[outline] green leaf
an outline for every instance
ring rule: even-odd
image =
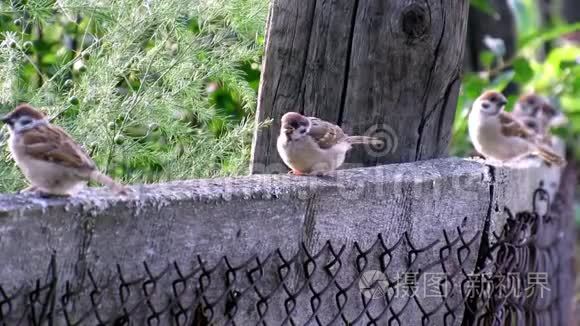
[[[63,28],[59,26],[51,26],[51,28],[47,28],[43,29],[43,40],[48,43],[60,43],[62,38],[63,38]]]
[[[515,18],[517,24],[517,28],[519,39],[523,36],[528,35],[538,30],[538,27],[541,26],[540,10],[537,0],[510,0],[509,3],[512,8],[512,12]]]
[[[575,62],[580,55],[580,48],[576,47],[563,47],[552,50],[546,59],[546,64],[551,65],[558,75],[562,67],[562,62],[566,61],[570,61]]]
[[[43,56],[42,56],[41,60],[42,64],[47,65],[53,65],[57,63],[57,58],[56,54],[52,53],[48,53]]]
[[[515,73],[513,70],[508,70],[506,71],[501,73],[491,82],[490,87],[491,88],[501,92],[505,89],[510,82],[514,79]]]
[[[486,87],[487,87],[488,83],[487,81],[476,74],[470,74],[465,76],[463,84],[464,94],[469,98],[474,99],[479,96]]]
[[[580,96],[580,78],[579,78],[575,76],[580,76],[580,66],[575,66],[577,67],[572,68],[572,80],[569,86],[571,92]]]
[[[511,95],[507,97],[508,102],[506,108],[513,108],[516,102],[518,101],[519,97],[518,95]]]
[[[534,33],[527,36],[522,37],[519,43],[519,48],[524,48],[538,42],[545,42],[551,40],[556,39],[562,36],[573,32],[580,31],[580,23],[576,23],[574,24],[558,25],[551,28],[545,29]]]
[[[488,70],[492,68],[491,67],[495,58],[494,54],[490,51],[482,51],[480,55],[480,61],[483,67]]]
[[[470,5],[477,9],[478,10],[490,15],[494,15],[496,13],[494,9],[488,0],[470,0]]]
[[[531,67],[530,63],[526,58],[520,57],[513,62],[513,66],[515,73],[514,79],[516,82],[524,84],[531,80],[534,76],[534,71]]]
[[[574,123],[571,125],[579,127],[580,129],[580,99],[575,97],[573,97],[563,96],[561,99],[561,103],[562,107],[566,113],[571,115],[573,118],[578,119],[578,123]]]
[[[579,65],[578,64],[575,60],[564,60],[560,62],[559,66],[560,70],[564,70],[571,69]]]

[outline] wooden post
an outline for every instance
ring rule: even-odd
[[[386,140],[385,148],[356,147],[347,158],[347,163],[364,166],[429,159],[446,155],[459,87],[468,13],[468,0],[441,1],[437,0],[406,1],[384,0],[274,0],[271,5],[266,44],[266,51],[256,119],[260,122],[273,119],[273,126],[257,130],[254,140],[252,158],[252,173],[272,172],[272,166],[280,166],[281,162],[276,150],[276,138],[279,131],[279,119],[285,112],[294,111],[316,116],[340,124],[347,133],[379,136]]]

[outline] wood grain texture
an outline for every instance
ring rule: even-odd
[[[89,268],[101,285],[116,272],[118,263],[127,280],[143,279],[145,273],[143,262],[147,262],[155,275],[161,275],[166,265],[178,262],[188,276],[199,256],[209,270],[226,255],[233,267],[247,261],[275,259],[277,248],[287,260],[304,244],[311,253],[318,252],[329,241],[337,248],[345,245],[342,263],[331,265],[332,256],[317,256],[318,269],[310,283],[319,292],[327,283],[331,286],[323,295],[313,296],[308,288],[297,295],[293,304],[294,325],[312,325],[314,297],[322,303],[315,316],[325,325],[345,324],[328,322],[337,316],[337,299],[345,296],[349,299],[342,312],[347,320],[362,316],[355,325],[367,325],[371,322],[365,311],[377,317],[376,308],[383,310],[386,303],[395,309],[399,325],[422,325],[425,310],[429,313],[429,325],[459,325],[463,318],[464,308],[460,285],[467,281],[464,273],[471,274],[477,261],[480,243],[490,243],[503,228],[507,215],[500,207],[508,206],[513,212],[531,209],[533,192],[542,180],[551,196],[558,190],[561,168],[548,168],[538,160],[530,159],[517,166],[491,167],[475,161],[450,158],[444,159],[340,171],[332,178],[261,175],[236,178],[201,179],[160,184],[132,186],[134,197],[119,197],[104,189],[89,189],[73,197],[47,199],[29,195],[0,195],[0,278],[2,287],[10,297],[22,286],[38,278],[47,280],[46,270],[51,256],[56,253],[56,265],[59,284],[55,297],[60,300],[65,281],[70,280],[74,290]],[[352,281],[358,282],[360,263],[369,271],[387,267],[386,274],[393,280],[408,270],[410,260],[414,255],[417,267],[428,273],[443,273],[443,266],[456,273],[453,277],[454,291],[445,301],[454,311],[450,317],[439,296],[425,296],[425,275],[420,279],[416,292],[421,308],[410,297],[402,295],[385,300],[374,300],[370,310],[364,309],[359,286],[347,287]],[[269,261],[260,272],[253,286],[267,296],[268,309],[262,321],[268,325],[280,325],[289,303],[286,286],[294,293],[303,280],[303,272],[290,275],[280,287],[280,260]],[[236,273],[212,272],[211,285],[206,288],[202,302],[226,302],[222,285],[228,284],[229,289],[245,289],[248,275],[258,275],[253,265],[238,268]],[[261,299],[250,286],[238,302],[233,325],[258,325],[257,303]],[[141,307],[132,314],[133,325],[146,325],[151,312],[134,284],[130,303]],[[156,283],[152,302],[156,308],[164,306],[158,300],[171,293],[177,275],[171,271]],[[570,234],[566,232],[558,275],[571,274]],[[456,238],[457,227],[462,227],[465,241],[474,241],[463,254],[457,250],[460,242],[448,247],[444,229],[451,239]],[[361,252],[353,248],[355,243],[364,251],[370,250],[380,232],[390,252],[388,256],[376,256],[383,246],[378,243],[363,262]],[[111,294],[102,296],[101,317],[106,318],[120,306]],[[196,278],[180,301],[189,304],[199,295]],[[375,325],[387,325],[395,319],[393,311],[387,311]],[[227,304],[213,304],[213,316],[220,319]],[[175,325],[173,315],[165,313],[159,325]],[[18,304],[11,306],[19,317],[22,310],[30,311],[30,305]],[[563,179],[573,190],[575,178],[568,173]],[[309,265],[293,261],[291,269],[309,269]],[[62,314],[56,314],[53,325],[65,325]],[[82,325],[98,325],[93,313]],[[413,245],[405,242],[395,245],[405,233]],[[337,278],[329,284],[329,273],[339,271]],[[565,207],[567,220],[572,223],[572,211]],[[225,325],[226,321],[213,319],[211,325]],[[562,280],[561,287],[571,284],[570,277]],[[569,206],[574,196],[570,194],[564,198]],[[428,265],[439,261],[443,255],[447,257],[442,264]],[[562,322],[548,325],[576,325]],[[9,321],[1,325],[18,325]],[[425,248],[437,241],[435,247]]]
[[[254,139],[251,173],[280,171],[281,161],[276,151],[276,138],[279,131],[279,119],[285,112],[294,111],[316,116],[341,125],[347,133],[373,135],[386,139],[387,148],[367,148],[363,146],[354,149],[347,157],[347,165],[369,166],[385,163],[407,162],[444,156],[450,139],[450,130],[454,115],[464,50],[468,5],[468,0],[453,1],[431,0],[422,1],[348,0],[315,0],[309,1],[280,0],[272,2],[268,27],[265,58],[258,104],[257,121],[274,120],[271,127],[257,130]]]

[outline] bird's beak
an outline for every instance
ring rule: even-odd
[[[499,107],[503,107],[508,103],[507,100],[501,100],[497,103],[501,106]]]
[[[286,135],[290,135],[294,130],[294,128],[289,127],[285,127],[284,126],[283,131]]]
[[[10,120],[11,120],[9,116],[2,116],[4,117],[0,117],[0,120],[2,123],[9,124]]]

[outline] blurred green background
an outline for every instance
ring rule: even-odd
[[[202,0],[192,1],[170,0],[12,0],[0,2],[0,114],[7,112],[20,102],[29,102],[45,111],[85,146],[102,170],[120,180],[130,183],[146,183],[180,179],[240,175],[248,173],[252,133],[255,127],[254,117],[269,0]],[[556,131],[568,140],[570,153],[577,156],[580,151],[580,47],[572,40],[580,25],[560,13],[580,11],[579,5],[570,6],[568,0],[471,0],[469,27],[464,76],[453,132],[451,154],[465,156],[472,152],[467,136],[465,115],[472,102],[484,89],[495,88],[506,92],[513,103],[519,93],[532,90],[551,97],[567,114],[573,123]],[[13,163],[5,146],[7,133],[5,127],[0,133],[0,192],[15,191],[25,186],[23,178]]]
[[[503,1],[471,0],[472,8],[476,8],[477,13],[471,13],[468,31],[468,47],[470,42],[480,42],[482,46],[471,46],[478,53],[467,53],[468,60],[475,61],[466,64],[453,132],[453,140],[451,151],[454,155],[463,156],[471,151],[471,146],[468,140],[466,115],[474,100],[483,90],[492,88],[505,92],[509,99],[508,110],[512,108],[519,95],[528,92],[536,92],[549,98],[554,104],[565,112],[571,123],[555,132],[565,138],[570,146],[571,154],[577,157],[580,152],[580,34],[580,1],[575,1],[574,7],[564,6],[563,1],[530,0],[511,0]],[[565,10],[576,10],[579,22],[567,22],[561,14]],[[499,35],[487,34],[485,29],[489,29]],[[505,3],[505,5],[493,5],[493,3]],[[486,28],[485,24],[496,24]],[[474,36],[479,38],[473,41]]]

